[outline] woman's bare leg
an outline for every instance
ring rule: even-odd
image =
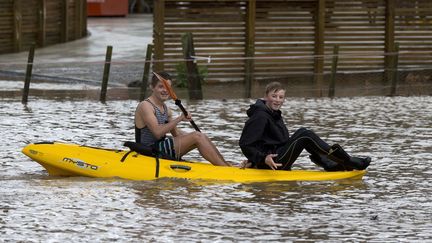
[[[205,134],[198,132],[193,132],[175,137],[174,138],[174,146],[177,154],[181,156],[185,154],[191,150],[197,148],[203,157],[214,165],[223,166],[230,166],[224,159],[216,147],[208,138]]]

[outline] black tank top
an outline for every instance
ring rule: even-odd
[[[140,129],[138,129],[135,123],[135,139],[137,143],[140,143],[147,146],[152,146],[160,139],[156,139],[156,138],[152,133],[148,127],[146,126]],[[153,106],[153,107],[155,111],[155,115],[159,125],[168,123],[168,111],[166,106],[165,103],[163,107],[165,112],[161,112],[159,108],[148,99],[144,100],[148,102]]]

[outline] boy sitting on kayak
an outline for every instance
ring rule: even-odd
[[[325,142],[316,134],[311,130],[304,128],[300,128],[290,136],[287,128],[282,118],[280,109],[285,99],[285,90],[281,84],[277,82],[267,84],[264,98],[256,100],[256,103],[251,105],[247,112],[249,118],[246,122],[242,132],[239,144],[243,153],[248,159],[243,165],[245,167],[254,167],[263,169],[284,170],[291,170],[291,166],[299,156],[301,152],[305,149],[311,154],[310,157],[313,162],[322,167],[328,171],[355,170],[363,170],[367,168],[371,161],[371,157],[362,158],[352,157],[342,149],[340,145],[336,144],[331,146]]]
[[[161,81],[154,75],[150,86],[152,93],[148,98],[138,104],[135,113],[135,138],[136,142],[144,145],[156,149],[158,153],[164,156],[180,159],[185,154],[195,148],[197,148],[202,156],[214,165],[223,166],[229,166],[213,143],[209,139],[205,134],[195,131],[190,133],[186,133],[177,128],[177,124],[182,121],[191,121],[191,115],[189,114],[186,116],[182,114],[175,118],[172,117],[172,111],[164,103],[170,98],[169,93]],[[171,85],[171,77],[167,72],[162,72],[158,74],[166,79]],[[165,136],[169,131],[173,136]]]

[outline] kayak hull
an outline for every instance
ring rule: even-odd
[[[111,178],[115,177],[119,178],[135,180],[152,180],[160,178],[179,178],[199,180],[229,181],[242,183],[253,182],[282,181],[312,181],[329,180],[352,179],[361,179],[366,172],[365,170],[357,171],[350,171],[332,172],[305,170],[294,170],[290,171],[253,169],[249,168],[245,169],[241,169],[237,167],[228,167],[214,166],[209,163],[184,161],[176,161],[145,156],[128,150],[117,150],[91,147],[74,144],[70,144],[57,142],[48,142],[46,143],[36,143],[25,146],[22,151],[26,155],[44,167],[50,175],[57,176],[80,176],[100,178]]]

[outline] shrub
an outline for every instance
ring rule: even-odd
[[[176,87],[185,88],[187,88],[188,87],[187,70],[185,62],[178,62],[176,66],[177,78]],[[200,75],[202,82],[205,82],[205,78],[206,79],[208,74],[208,70],[206,66],[197,66],[198,68],[198,74]]]

